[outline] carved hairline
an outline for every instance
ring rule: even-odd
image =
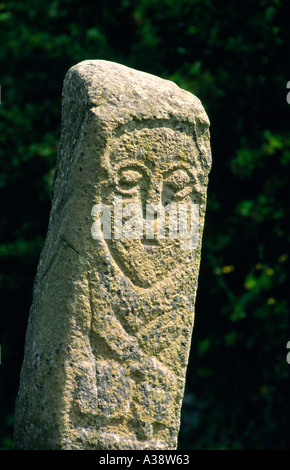
[[[200,158],[204,157],[204,159],[206,164],[210,169],[211,163],[210,149],[206,149],[203,144],[203,139],[208,137],[209,127],[210,125],[208,120],[203,116],[195,115],[193,120],[185,119],[181,119],[177,116],[175,117],[173,113],[169,113],[168,117],[158,118],[159,117],[145,118],[142,120],[132,117],[124,122],[117,122],[110,136],[106,136],[109,141],[116,138],[120,138],[125,132],[144,129],[169,128],[176,132],[180,131],[180,132],[185,134],[189,137],[191,137],[199,152]],[[97,108],[93,105],[90,109],[94,115],[94,112]]]

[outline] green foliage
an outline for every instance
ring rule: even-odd
[[[238,5],[233,2],[206,0],[100,0],[96,2],[79,2],[72,0],[39,2],[35,0],[22,1],[0,2],[1,76],[0,136],[0,249],[1,323],[0,340],[2,355],[0,391],[1,397],[0,447],[11,449],[14,405],[23,353],[24,339],[36,266],[47,228],[49,212],[49,195],[60,132],[61,89],[64,76],[69,67],[86,58],[111,60],[170,79],[198,96],[203,102],[211,121],[213,163],[208,194],[208,205],[194,331],[182,417],[180,449],[290,449],[290,434],[288,428],[289,366],[286,361],[286,344],[290,340],[289,317],[289,175],[290,153],[289,122],[290,105],[286,101],[289,64],[289,32],[287,3],[280,0],[246,0]]]

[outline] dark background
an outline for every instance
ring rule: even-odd
[[[46,235],[50,206],[49,195],[60,134],[61,91],[65,74],[71,66],[85,59],[103,59],[113,61],[172,80],[200,98],[211,121],[211,139],[213,162],[208,193],[208,204],[196,309],[196,316],[179,439],[179,449],[289,449],[290,366],[287,362],[287,343],[290,339],[289,316],[289,188],[290,140],[289,127],[290,105],[286,100],[290,72],[289,65],[290,34],[288,1],[278,0],[246,0],[242,2],[205,0],[103,0],[80,2],[75,0],[51,1],[28,0],[0,2],[0,74],[1,94],[0,117],[0,291],[1,312],[0,333],[1,354],[0,376],[0,449],[12,449],[14,407],[23,355],[25,334],[38,258]]]

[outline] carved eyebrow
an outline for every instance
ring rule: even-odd
[[[163,173],[163,179],[166,179],[171,176],[175,173],[180,170],[184,171],[191,181],[193,178],[189,170],[186,166],[184,166],[178,165],[180,166],[175,166],[169,169],[164,170]]]
[[[117,169],[118,173],[125,170],[132,170],[143,171],[148,172],[148,168],[145,165],[138,162],[126,162]]]
[[[188,171],[190,171],[191,167],[191,165],[187,162],[181,159],[177,158],[173,160],[165,163],[164,161],[164,170],[162,171],[168,171],[176,169],[184,169]]]

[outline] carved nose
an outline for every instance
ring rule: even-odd
[[[143,243],[146,245],[152,245],[158,244],[159,232],[162,228],[160,225],[160,206],[162,202],[162,181],[154,181],[148,188],[146,195],[146,204],[144,214],[144,219],[146,219],[144,226],[144,237]]]
[[[162,203],[161,202],[162,186],[162,182],[156,182],[152,184],[148,189],[146,197],[146,204],[150,204],[154,205]]]

